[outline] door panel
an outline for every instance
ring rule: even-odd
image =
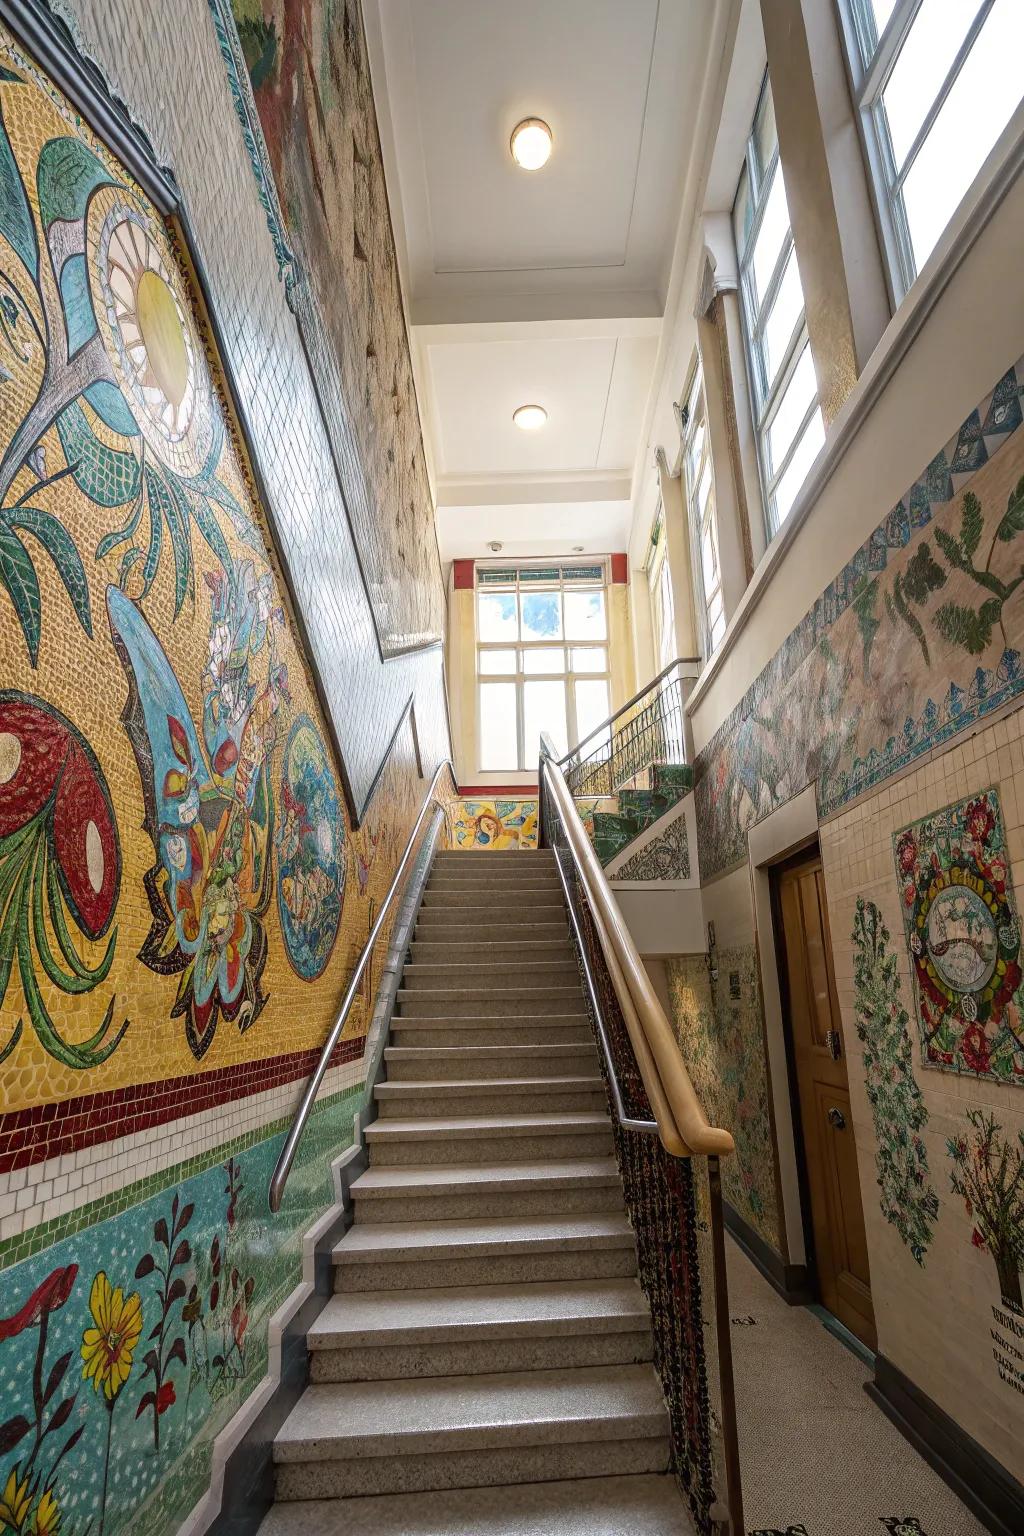
[[[823,1304],[872,1349],[876,1345],[866,1238],[839,1011],[835,985],[821,857],[816,851],[784,866],[775,877],[784,978],[818,1280]]]

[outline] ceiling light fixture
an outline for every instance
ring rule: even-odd
[[[547,420],[547,412],[544,407],[537,404],[523,404],[513,412],[513,422],[523,431],[535,431],[543,427]]]
[[[522,169],[532,171],[540,169],[547,163],[552,151],[552,132],[547,123],[538,118],[529,118],[520,122],[513,130],[510,141],[510,147],[513,158]]]

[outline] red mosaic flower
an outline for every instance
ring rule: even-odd
[[[961,1053],[965,1063],[970,1070],[980,1073],[986,1073],[989,1068],[989,1044],[984,1030],[980,1024],[974,1023],[966,1028],[961,1039]]]
[[[0,1342],[13,1337],[39,1323],[44,1316],[63,1307],[70,1295],[78,1272],[78,1266],[73,1264],[66,1267],[56,1269],[41,1283],[17,1312],[7,1319],[0,1319]]]
[[[987,842],[995,826],[995,816],[987,796],[982,796],[968,805],[964,819],[967,830],[976,842],[983,844]]]

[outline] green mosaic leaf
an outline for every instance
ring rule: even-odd
[[[23,545],[8,529],[0,527],[0,580],[6,588],[13,604],[28,648],[32,666],[37,663],[41,624],[41,607],[38,581],[31,558]]]
[[[81,407],[75,401],[57,416],[57,427],[64,452],[76,483],[89,498],[101,506],[121,506],[137,495],[140,477],[139,463],[133,454],[113,449],[102,443],[92,430]]]
[[[0,233],[5,236],[33,278],[38,277],[38,252],[35,231],[24,187],[2,119],[0,119]]]
[[[961,547],[959,540],[953,536],[946,530],[937,526],[934,531],[936,541],[950,565],[958,569],[968,570],[968,562]]]
[[[993,626],[999,619],[1003,605],[999,599],[993,598],[983,603],[977,610],[952,602],[944,604],[935,615],[936,626],[943,637],[950,643],[961,647],[973,656],[982,653],[991,641]]]
[[[927,539],[920,544],[909,562],[902,578],[902,590],[911,600],[920,605],[926,602],[929,595],[943,586],[947,575],[933,557]],[[942,529],[935,529],[936,539],[949,537]]]
[[[166,523],[170,536],[175,565],[175,617],[179,613],[190,586],[192,571],[192,554],[188,503],[180,495],[176,495],[177,487],[173,479],[166,484],[154,470],[147,468],[145,478],[150,502],[151,514],[154,518],[161,516]]]
[[[82,561],[72,538],[59,520],[47,511],[22,505],[9,514],[10,525],[31,534],[43,545],[53,562],[71,600],[80,624],[88,637],[93,638],[89,589]]]
[[[265,555],[265,546],[263,538],[249,516],[227,488],[218,480],[211,478],[203,488],[208,496],[228,512],[235,532],[246,543],[258,553]]]
[[[1024,529],[1024,477],[1021,477],[1008,499],[1006,511],[997,531],[998,540],[1008,542]]]
[[[78,220],[83,217],[90,195],[98,186],[115,184],[107,168],[78,138],[63,137],[49,140],[40,151],[37,170],[37,187],[40,213],[46,230],[56,220]]]
[[[978,547],[983,527],[983,517],[981,503],[973,492],[968,491],[963,497],[960,545],[968,558],[972,557]]]
[[[200,532],[213,552],[217,557],[226,573],[230,574],[234,568],[234,561],[220,528],[207,503],[203,494],[199,493],[191,501],[192,512]]]

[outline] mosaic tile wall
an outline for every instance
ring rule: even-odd
[[[1017,896],[1024,883],[1024,712],[1016,711],[954,744],[950,749],[822,826],[821,838],[880,1349],[1015,1476],[1024,1480],[1024,1091],[1015,1060],[1023,1034]]]
[[[332,534],[332,562],[315,590],[299,570],[298,601],[343,599],[349,693],[335,724],[346,750],[375,773],[393,729],[379,698],[414,692],[417,724],[401,731],[362,826],[354,829],[264,519],[182,254],[146,196],[9,34],[0,32],[0,643],[6,662],[0,700],[0,1266],[0,1520],[34,1532],[172,1532],[208,1486],[212,1440],[266,1370],[267,1320],[299,1279],[299,1236],[330,1200],[329,1155],[350,1144],[374,974],[369,974],[328,1074],[309,1139],[280,1216],[267,1214],[266,1188],[283,1133],[422,799],[421,771],[446,751],[443,702],[423,656],[381,666],[351,544]],[[190,16],[140,10],[137,28],[104,4],[102,33],[84,8],[76,24],[180,137],[161,157],[196,174],[199,134],[215,135],[201,159],[204,187],[225,176],[216,221],[189,203],[199,258],[251,288],[210,288],[245,396],[241,402],[280,526],[295,534],[303,506],[329,524],[331,483],[293,324],[250,312],[279,288],[273,249],[249,176],[230,182],[232,145],[246,159],[207,9],[192,7],[194,50],[180,47]],[[188,122],[167,117],[169,101],[188,103]],[[187,66],[188,87],[173,94],[170,77]]]
[[[493,851],[516,850],[527,851],[536,849],[538,841],[538,801],[536,797],[527,799],[496,798],[492,800],[461,798],[454,807],[452,833],[455,846],[466,851]]]

